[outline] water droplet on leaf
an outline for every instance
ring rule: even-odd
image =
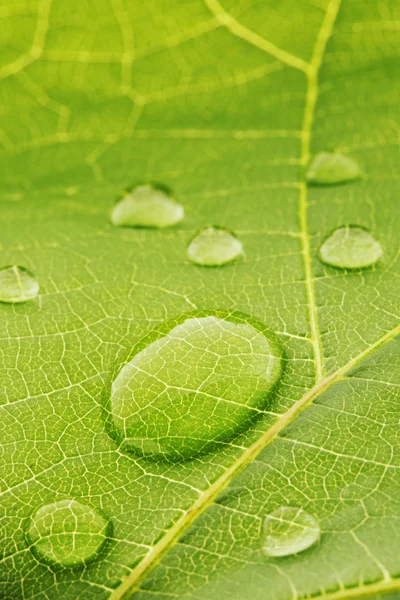
[[[226,229],[219,227],[207,227],[198,233],[189,244],[187,252],[188,258],[191,262],[204,266],[221,266],[234,260],[243,254],[243,247],[241,242],[233,233]]]
[[[251,420],[260,415],[266,407],[268,397],[281,376],[282,362],[282,350],[276,335],[262,323],[244,314],[215,311],[202,311],[184,315],[173,321],[169,321],[142,340],[134,350],[133,358],[126,364],[112,383],[111,394],[111,409],[112,425],[124,449],[145,456],[182,460],[218,448],[220,442],[228,442],[250,425]]]
[[[337,228],[322,244],[319,252],[321,260],[325,263],[329,265],[342,268],[353,269],[365,268],[372,265],[377,262],[382,255],[382,248],[379,242],[364,228],[359,226],[352,225]]]
[[[11,303],[19,303],[28,301],[34,299],[39,294],[39,285],[33,274],[22,266],[11,266],[3,267],[0,271],[0,302]]]
[[[265,519],[263,525],[263,549],[266,555],[272,557],[280,557],[287,556],[301,552],[305,550],[317,542],[320,537],[320,527],[318,522],[315,518],[305,511],[299,508],[283,506],[268,515]]]
[[[317,154],[309,166],[306,177],[308,183],[318,185],[326,185],[337,184],[351,181],[359,178],[362,174],[359,164],[352,158],[342,154],[336,153],[324,153]]]
[[[114,207],[111,216],[112,223],[117,226],[123,226],[153,228],[165,228],[176,224],[182,220],[184,215],[184,210],[182,206],[174,200],[169,189],[164,186],[156,184],[149,184],[136,186],[132,191],[126,194]]]
[[[41,507],[32,517],[28,532],[28,538],[34,553],[45,562],[56,563],[66,566],[71,566],[92,561],[98,554],[102,546],[110,533],[111,523],[95,509],[72,499],[66,499]]]

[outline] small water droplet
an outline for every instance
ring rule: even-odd
[[[351,269],[358,269],[368,267],[376,263],[382,255],[382,248],[380,244],[367,230],[362,227],[354,225],[338,227],[321,245],[319,254],[322,261],[327,264],[336,267]]]
[[[282,349],[276,335],[262,323],[242,313],[219,311],[202,311],[184,315],[173,321],[166,322],[141,341],[134,350],[133,358],[124,366],[112,383],[110,404],[111,424],[124,449],[145,456],[181,460],[218,448],[220,442],[228,442],[249,426],[251,421],[265,410],[268,398],[281,375],[282,363]]]
[[[196,264],[204,266],[221,266],[234,260],[243,254],[243,247],[241,241],[230,231],[224,228],[212,226],[206,228],[201,231],[193,238],[188,247],[187,254],[190,261]]]
[[[302,509],[298,508],[283,506],[268,515],[265,519],[263,525],[263,550],[266,555],[272,557],[282,557],[287,556],[301,552],[309,548],[319,540],[320,536],[320,527],[318,521],[311,515]]]
[[[111,220],[114,225],[119,226],[141,227],[148,228],[164,228],[169,227],[178,223],[183,219],[184,214],[184,210],[182,206],[174,200],[169,189],[159,184],[148,184],[137,186],[130,192],[125,195],[114,207],[111,216]]]
[[[32,517],[28,532],[28,539],[31,544],[34,553],[45,562],[56,563],[66,566],[71,566],[81,563],[87,563],[95,559],[110,533],[111,523],[94,508],[71,499],[66,499],[41,507]]]
[[[28,301],[34,299],[39,294],[39,285],[33,274],[30,271],[23,267],[14,265],[1,268],[0,271],[0,302],[11,303],[19,303]]]
[[[358,179],[362,174],[359,164],[352,157],[337,153],[327,153],[323,152],[316,155],[310,165],[307,172],[306,178],[308,183],[316,185],[327,185],[344,183]]]

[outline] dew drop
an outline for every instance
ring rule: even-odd
[[[358,269],[368,267],[376,263],[382,255],[382,248],[380,244],[367,230],[362,227],[354,225],[338,227],[321,245],[319,254],[322,261],[327,264],[336,267],[351,269]]]
[[[184,210],[182,206],[174,200],[169,189],[159,184],[147,184],[137,186],[130,192],[125,195],[114,207],[111,216],[111,222],[117,226],[121,226],[151,228],[164,228],[169,227],[178,223],[183,219],[184,214]]]
[[[315,518],[305,511],[299,508],[283,506],[268,515],[263,522],[263,550],[266,555],[272,557],[280,557],[287,556],[301,552],[309,548],[319,540],[320,536],[320,527],[318,522]]]
[[[308,183],[316,185],[327,185],[344,183],[358,179],[362,173],[359,164],[352,158],[342,154],[336,153],[324,153],[317,154],[309,166],[306,176]]]
[[[219,227],[212,226],[206,228],[201,231],[193,238],[188,247],[187,254],[190,261],[196,264],[204,266],[220,266],[231,262],[243,254],[243,247],[241,241],[229,230]]]
[[[39,292],[39,285],[33,274],[30,271],[23,267],[14,265],[1,268],[0,271],[0,302],[9,303],[19,303],[28,301],[36,298]]]
[[[87,563],[95,559],[110,533],[111,523],[95,509],[72,499],[66,499],[41,507],[32,517],[28,532],[28,539],[32,546],[32,550],[39,559],[49,563],[56,563],[67,567],[82,563]]]
[[[133,351],[133,358],[123,367],[112,384],[110,406],[111,424],[124,449],[143,456],[182,460],[210,451],[231,440],[250,425],[251,420],[260,415],[266,408],[267,400],[280,377],[282,368],[282,349],[276,335],[262,323],[242,313],[219,311],[202,311],[184,315],[173,321],[167,322],[144,338]]]

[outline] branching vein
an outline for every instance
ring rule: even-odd
[[[205,0],[206,5],[219,22],[229,30],[232,34],[276,58],[283,63],[289,66],[302,71],[307,72],[309,68],[308,63],[278,47],[261,36],[250,30],[241,24],[225,11],[218,0]]]

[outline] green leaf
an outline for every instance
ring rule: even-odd
[[[266,2],[219,0],[131,2],[127,0],[28,0],[0,5],[2,24],[0,63],[1,245],[2,267],[19,266],[32,274],[41,291],[29,302],[0,303],[1,433],[1,598],[5,600],[119,600],[165,600],[178,597],[194,600],[288,600],[312,596],[324,600],[387,596],[393,600],[400,594],[399,445],[399,200],[398,4],[331,0]],[[195,311],[242,311],[276,332],[284,348],[286,369],[267,410],[249,429],[217,450],[184,462],[150,460],[125,451],[106,426],[107,392],[112,376],[125,365],[133,348],[162,322]],[[43,563],[31,547],[32,516],[69,499],[79,503],[81,514],[95,514],[107,526],[108,542],[91,545],[91,527],[83,526],[83,552],[92,560],[66,567]],[[133,185],[153,182],[167,186],[186,212],[183,222],[164,230],[113,227],[109,215],[118,196]],[[262,551],[262,520],[282,505],[301,508],[319,521],[320,541],[297,555],[271,558]],[[368,269],[348,271],[321,263],[319,247],[335,229],[350,225],[367,229],[382,246],[382,257]],[[187,260],[187,247],[195,234],[212,225],[234,232],[243,245],[244,257],[222,267],[201,268]],[[321,153],[338,153],[360,164],[361,178],[341,185],[306,186],[306,171],[311,158]],[[50,545],[71,544],[70,520],[41,523],[41,542],[50,530]]]

